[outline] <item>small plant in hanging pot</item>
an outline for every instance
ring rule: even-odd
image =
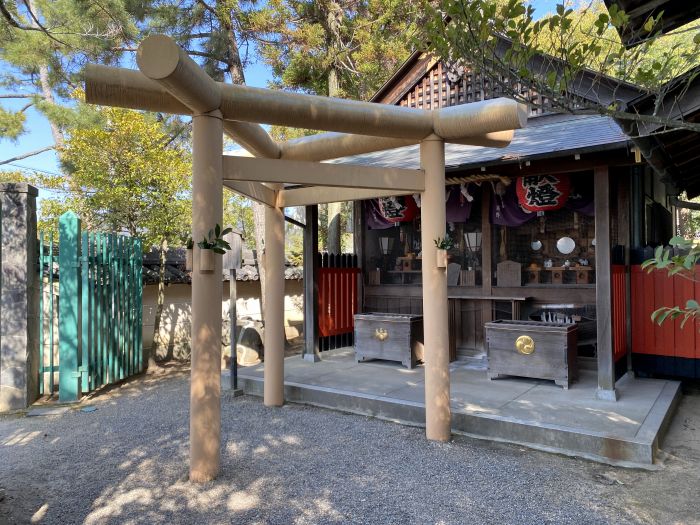
[[[186,247],[185,270],[188,271],[192,271],[193,265],[193,247],[194,243],[191,237],[186,241]]]
[[[197,244],[199,248],[199,270],[203,272],[210,272],[214,270],[215,263],[214,254],[225,254],[226,251],[231,249],[229,243],[222,238],[233,230],[230,228],[222,229],[220,225],[216,224],[215,228],[210,230],[207,237],[205,237]]]
[[[438,268],[446,268],[448,256],[447,255],[447,251],[453,248],[454,244],[451,238],[447,237],[439,237],[433,241],[437,249],[437,257],[436,264]]]

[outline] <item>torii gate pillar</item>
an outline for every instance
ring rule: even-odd
[[[214,271],[206,272],[200,271],[198,246],[193,259],[192,286],[192,336],[190,414],[190,481],[203,482],[214,479],[218,473],[220,462],[221,408],[220,402],[221,364],[221,298],[223,294],[222,271],[222,257],[215,257]],[[223,131],[221,113],[217,111],[193,116],[192,237],[196,245],[215,225],[222,223],[223,192],[222,175]]]
[[[440,441],[449,441],[451,433],[449,355],[447,281],[445,269],[437,267],[437,249],[434,242],[436,238],[444,238],[446,220],[445,197],[444,140],[432,134],[420,143],[421,168],[425,171],[425,188],[421,196],[421,234],[424,342],[426,434],[428,439]]]
[[[264,404],[268,406],[281,406],[284,401],[284,355],[285,343],[284,320],[285,280],[284,255],[284,218],[283,209],[267,206],[265,210],[265,247],[264,262],[266,283],[265,284],[264,331]]]

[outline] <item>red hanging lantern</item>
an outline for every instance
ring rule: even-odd
[[[535,175],[533,176],[521,176],[517,178],[516,189],[519,203],[523,209],[533,212],[558,210],[563,207],[567,201],[571,190],[570,181],[568,175]]]
[[[378,205],[380,213],[385,220],[393,223],[408,222],[413,220],[418,215],[418,208],[412,196],[405,196],[378,198]]]

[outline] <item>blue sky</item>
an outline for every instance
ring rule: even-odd
[[[50,127],[46,119],[40,113],[30,108],[26,113],[27,118],[26,127],[27,131],[15,142],[8,140],[0,140],[0,160],[9,158],[22,153],[39,149],[53,144]],[[14,170],[21,169],[42,171],[52,173],[59,173],[58,159],[53,151],[48,151],[41,154],[18,161],[12,164],[1,165],[0,170]],[[272,76],[268,68],[264,64],[253,62],[245,70],[248,85],[259,87],[266,87]],[[539,17],[553,9],[562,0],[531,0]],[[7,109],[17,109],[23,106],[27,101],[21,100],[2,100],[2,106]],[[128,62],[133,60],[127,59],[123,67],[136,67]],[[0,62],[0,70],[6,67]]]
[[[31,108],[26,113],[27,118],[26,125],[27,132],[19,137],[16,142],[0,138],[0,160],[9,158],[22,153],[40,149],[53,144],[53,140],[48,122],[41,113]],[[23,168],[29,170],[45,171],[51,173],[59,173],[59,168],[56,154],[52,151],[48,151],[10,164],[1,165],[0,170],[7,171]],[[268,82],[272,77],[271,73],[263,63],[253,63],[246,70],[246,80],[248,85],[259,87],[266,87]],[[2,100],[2,107],[11,110],[16,110],[22,107],[27,101],[22,99],[14,100]],[[6,66],[0,63],[0,71]],[[136,67],[126,63],[124,67]]]

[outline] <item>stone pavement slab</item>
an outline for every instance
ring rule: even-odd
[[[619,464],[652,465],[661,438],[680,396],[680,384],[673,381],[624,377],[616,383],[621,398],[616,402],[598,400],[595,396],[597,385],[595,372],[582,370],[579,379],[567,391],[550,381],[520,378],[487,379],[485,371],[456,362],[451,365],[451,402],[454,432],[501,441],[514,442],[537,448]],[[424,424],[424,370],[422,365],[410,370],[397,363],[380,361],[355,362],[353,349],[340,349],[322,353],[322,362],[312,364],[296,356],[285,359],[286,399],[295,401],[420,425]],[[247,393],[261,394],[263,364],[240,369],[241,384]]]

